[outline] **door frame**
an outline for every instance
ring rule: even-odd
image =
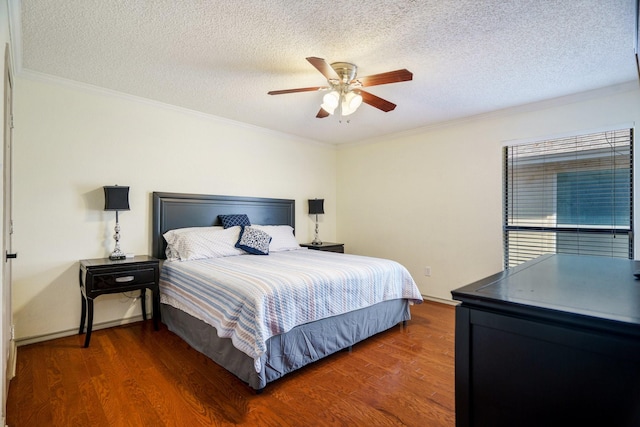
[[[0,360],[0,382],[2,386],[2,415],[3,425],[6,418],[6,406],[10,380],[15,376],[17,348],[15,343],[12,304],[12,260],[6,255],[12,252],[11,244],[13,231],[12,210],[12,179],[13,111],[13,88],[14,82],[11,65],[10,45],[7,43],[5,47],[4,64],[4,88],[3,103],[4,121],[3,144],[2,183],[3,200],[2,217],[3,251],[2,274],[0,284],[0,304],[2,308],[2,313],[0,319],[0,334],[2,338]]]

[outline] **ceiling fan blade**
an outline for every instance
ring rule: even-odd
[[[396,105],[386,100],[376,96],[368,92],[360,90],[359,92],[362,97],[363,102],[368,104],[385,112],[391,111],[395,109]]]
[[[306,60],[325,76],[326,80],[335,79],[340,79],[340,78],[333,68],[322,58],[314,57],[307,57]]]
[[[330,114],[328,112],[321,108],[318,112],[316,116],[316,118],[324,118],[329,116]]]
[[[268,94],[271,95],[276,95],[292,93],[303,92],[314,91],[318,91],[326,89],[328,89],[328,87],[324,86],[320,87],[313,87],[301,88],[291,89],[281,90],[269,91]]]
[[[363,87],[373,86],[399,82],[408,81],[412,80],[413,74],[406,69],[400,69],[402,70],[397,70],[373,75],[357,78],[360,82]]]

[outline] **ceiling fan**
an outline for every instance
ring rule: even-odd
[[[408,69],[403,69],[357,78],[357,66],[351,63],[343,62],[336,62],[329,64],[322,58],[314,57],[309,57],[305,59],[326,77],[329,86],[321,86],[271,91],[267,94],[272,95],[313,91],[329,91],[323,98],[323,102],[316,118],[323,118],[333,114],[338,109],[340,114],[344,116],[352,114],[363,102],[386,112],[392,111],[397,105],[363,90],[360,88],[412,80],[413,75]]]

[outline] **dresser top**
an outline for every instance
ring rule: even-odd
[[[640,325],[640,280],[634,278],[634,273],[640,266],[640,262],[631,260],[603,257],[567,255],[546,255],[515,267],[493,275],[456,290],[452,291],[453,298],[467,304],[492,305],[496,304],[518,306],[525,308],[545,309]]]

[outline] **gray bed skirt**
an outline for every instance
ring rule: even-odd
[[[272,337],[267,342],[267,353],[261,357],[262,372],[256,372],[253,359],[234,347],[229,338],[220,338],[214,328],[184,312],[166,304],[161,304],[161,318],[170,330],[178,335],[192,347],[207,356],[242,380],[255,390],[261,390],[269,383],[299,368],[352,345],[371,336],[388,329],[410,318],[409,301],[401,299],[380,302],[370,307],[298,326],[287,333]]]

